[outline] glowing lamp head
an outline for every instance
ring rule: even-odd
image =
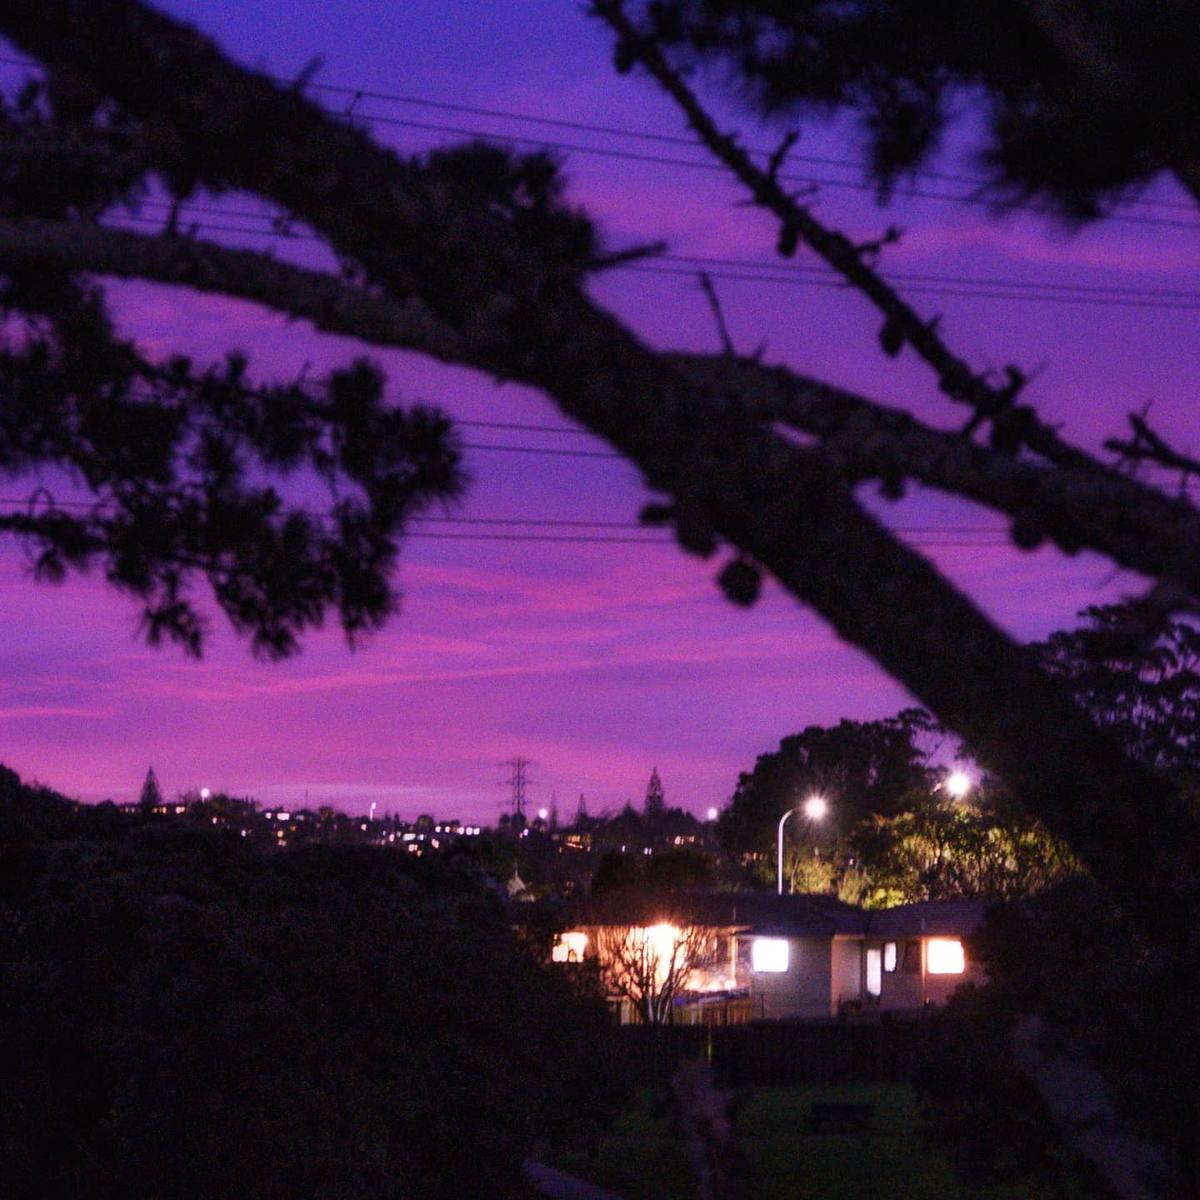
[[[810,820],[817,821],[822,819],[828,814],[828,804],[825,798],[819,795],[812,795],[804,803],[803,810],[806,817]]]
[[[972,785],[970,777],[964,772],[959,769],[950,773],[945,781],[945,789],[950,796],[956,799],[962,799],[970,790]]]
[[[715,807],[709,807],[707,811],[707,819],[710,821],[714,821],[718,819],[719,813],[718,809]]]
[[[202,787],[199,793],[201,800],[207,801],[211,795],[211,790],[207,787]]]
[[[548,819],[549,813],[548,809],[543,807],[538,810],[538,818],[544,821]]]

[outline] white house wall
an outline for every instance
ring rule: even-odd
[[[832,972],[832,1015],[836,1015],[842,1003],[852,1003],[860,1000],[862,992],[863,966],[862,938],[838,937],[833,941],[831,954]]]
[[[788,968],[786,972],[774,973],[755,972],[752,976],[751,995],[755,1014],[768,1019],[828,1017],[834,1012],[835,1002],[831,989],[833,946],[832,938],[801,938],[791,937],[786,939],[788,943]]]

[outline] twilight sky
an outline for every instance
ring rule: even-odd
[[[203,662],[137,642],[134,605],[94,580],[74,578],[58,589],[29,583],[20,549],[0,542],[0,762],[86,799],[132,799],[151,763],[169,793],[204,784],[272,802],[309,802],[493,821],[504,800],[502,759],[532,758],[530,800],[572,809],[581,791],[595,813],[640,796],[656,764],[671,802],[699,811],[728,797],[740,769],[806,723],[886,715],[910,701],[902,690],[774,587],[751,612],[731,609],[713,585],[715,569],[666,545],[446,539],[446,533],[536,532],[536,527],[428,523],[402,550],[403,614],[355,654],[332,631],[307,639],[302,656],[283,664],[257,663],[217,617]],[[260,0],[255,5],[176,0],[161,7],[205,30],[239,61],[290,77],[320,54],[319,83],[676,136],[680,121],[647,81],[614,75],[606,33],[565,0],[422,0],[399,5],[390,0]],[[1121,305],[1074,303],[971,297],[926,281],[913,299],[976,365],[1043,367],[1029,394],[1043,414],[1089,448],[1120,427],[1124,412],[1153,400],[1155,420],[1182,444],[1197,443],[1197,310],[1128,290]],[[996,219],[983,207],[904,194],[880,213],[852,168],[795,164],[826,181],[818,207],[824,218],[863,238],[895,221],[908,232],[884,260],[886,272],[1194,292],[1200,236],[1185,210],[1147,206],[1073,236],[1032,215]],[[603,451],[536,394],[395,352],[374,351],[397,398],[432,400],[463,420],[556,425],[562,434],[464,426],[472,488],[454,518],[632,522],[646,497],[634,468],[617,459],[525,453],[529,448]],[[927,493],[880,509],[1009,631],[1028,639],[1069,623],[1081,606],[1127,595],[1138,583],[1095,557],[1020,553],[1004,545],[994,516]],[[942,423],[959,422],[917,362],[883,358],[867,304],[842,290],[719,278],[716,282],[739,349],[767,341],[767,357]],[[738,191],[713,170],[563,151],[573,199],[596,218],[611,246],[663,237],[673,254],[769,261],[772,225],[737,204]],[[363,349],[252,306],[165,288],[121,284],[110,291],[122,328],[150,350],[182,350],[203,361],[243,347],[260,373],[321,372]],[[715,350],[717,335],[693,275],[614,272],[595,285],[594,294],[655,346]],[[571,143],[705,163],[698,150],[366,98],[355,114]],[[849,128],[805,128],[801,153],[845,160],[855,149]],[[407,152],[460,140],[444,132],[381,122],[375,136]],[[265,249],[269,237],[205,230],[205,222],[256,228],[261,221],[199,215],[201,234]],[[742,114],[733,121],[753,145],[773,140]],[[309,243],[289,242],[275,252],[318,262]],[[1163,205],[1184,199],[1166,183],[1148,197]],[[4,499],[27,495],[31,481],[7,482]],[[654,537],[631,530],[593,528],[578,533]],[[972,165],[948,153],[946,167],[969,174]],[[316,98],[342,109],[347,97],[320,91]],[[921,192],[966,189],[923,180]],[[227,209],[253,210],[252,200],[230,198]]]

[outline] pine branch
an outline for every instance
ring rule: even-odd
[[[779,253],[789,258],[801,240],[873,304],[886,319],[879,336],[885,351],[894,356],[908,343],[935,372],[944,395],[973,409],[969,432],[985,421],[993,422],[993,443],[1014,453],[1023,445],[1056,464],[1087,468],[1098,465],[1089,455],[1063,441],[1054,430],[1037,419],[1030,408],[1015,403],[1027,378],[1016,367],[1008,367],[1006,382],[997,387],[953,353],[939,334],[936,321],[924,321],[871,265],[873,255],[896,236],[892,230],[878,241],[857,246],[838,231],[828,228],[782,187],[773,161],[764,171],[731,135],[722,131],[678,72],[671,66],[655,40],[639,31],[625,13],[623,0],[593,0],[592,11],[610,26],[618,37],[618,57],[621,67],[638,61],[681,109],[690,127],[748,190],[755,204],[774,214],[780,222]]]
[[[1046,538],[1068,550],[1093,549],[1127,569],[1176,582],[1189,596],[1200,597],[1200,516],[1190,505],[1113,471],[1049,469],[933,429],[902,412],[779,368],[723,356],[669,355],[667,359],[709,394],[732,396],[759,420],[780,421],[821,439],[841,477],[849,481],[876,479],[895,484],[909,479],[979,502],[1013,519],[1016,544],[1027,548]],[[254,253],[191,239],[172,239],[71,222],[0,220],[0,263],[12,267],[53,263],[57,268],[183,285],[250,300],[313,323],[317,328],[376,344],[413,350],[447,362],[512,374],[513,364],[476,351],[414,301],[396,302],[324,274]],[[1154,460],[1183,469],[1186,459],[1165,451]],[[1131,445],[1131,456],[1151,457],[1150,451]]]
[[[1181,472],[1183,478],[1200,473],[1200,459],[1176,450],[1150,424],[1146,414],[1130,413],[1128,419],[1134,435],[1128,440],[1112,438],[1105,440],[1105,448],[1117,454],[1124,464],[1137,464],[1148,462]]]
[[[1090,548],[1128,569],[1168,583],[1177,605],[1200,597],[1200,513],[1183,497],[1172,497],[1116,471],[1056,467],[1017,458],[930,427],[906,413],[783,369],[720,356],[668,355],[669,360],[710,395],[735,396],[764,420],[779,422],[819,439],[833,471],[849,483],[879,479],[889,491],[908,479],[980,503],[1011,518],[1013,542],[1027,550],[1048,539],[1069,553]],[[1155,460],[1181,467],[1189,460],[1170,452]]]

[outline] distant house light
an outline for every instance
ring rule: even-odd
[[[897,943],[893,941],[889,942],[885,942],[883,948],[883,969],[885,973],[894,973],[897,968]]]
[[[932,938],[927,941],[926,953],[927,973],[936,975],[962,974],[965,970],[965,955],[961,940],[946,938]]]
[[[752,969],[755,973],[786,973],[789,968],[789,944],[787,938],[757,937],[753,939],[751,955]]]
[[[865,964],[865,986],[867,994],[877,999],[881,996],[882,986],[882,957],[880,949],[876,947],[867,948]]]
[[[291,816],[290,812],[284,811],[278,811],[276,814],[276,820],[286,821],[290,820]]]

